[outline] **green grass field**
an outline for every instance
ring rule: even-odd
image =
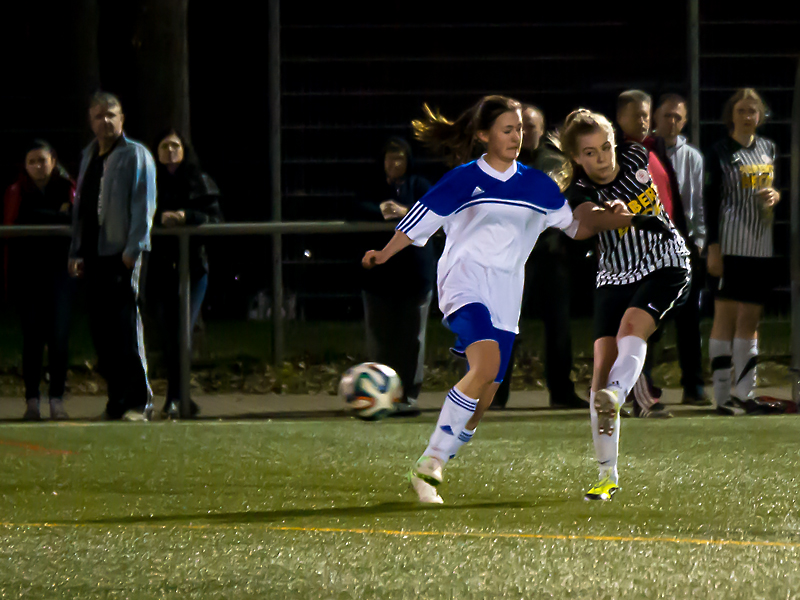
[[[298,599],[605,598],[794,598],[800,596],[800,501],[800,461],[797,417],[683,417],[667,421],[625,420],[622,433],[621,490],[612,503],[585,503],[581,496],[595,476],[588,419],[578,415],[491,414],[462,454],[447,466],[443,507],[420,507],[405,486],[402,474],[424,448],[434,417],[367,423],[354,420],[0,425],[1,487],[0,598],[232,598]]]

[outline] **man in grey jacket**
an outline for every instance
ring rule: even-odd
[[[150,152],[141,144],[127,138],[123,132],[124,115],[119,100],[111,94],[99,92],[91,100],[89,111],[90,123],[95,139],[83,152],[78,178],[73,215],[73,231],[70,252],[70,273],[85,278],[91,332],[98,358],[98,370],[108,382],[108,400],[105,417],[114,420],[147,420],[152,412],[151,401],[152,394],[148,383],[142,324],[138,308],[139,280],[144,252],[150,250],[150,232],[156,207],[156,168]]]
[[[704,160],[701,152],[689,144],[681,133],[687,122],[687,102],[678,94],[668,94],[661,97],[655,113],[656,134],[664,139],[667,154],[673,167],[678,183],[688,235],[687,240],[692,250],[692,282],[689,297],[686,302],[675,314],[678,351],[682,369],[683,403],[703,406],[712,405],[704,390],[701,366],[701,347],[699,299],[704,277],[703,261],[698,259],[704,254],[706,242],[706,231],[703,200]]]

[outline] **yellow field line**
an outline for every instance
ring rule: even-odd
[[[735,546],[800,548],[800,543],[785,541],[758,541],[715,539],[635,536],[616,536],[524,533],[506,532],[464,532],[442,531],[415,531],[351,528],[304,527],[280,526],[261,526],[264,530],[271,531],[317,533],[337,533],[371,535],[380,535],[400,537],[445,537],[491,539],[527,539],[569,541],[597,541],[651,543],[683,544],[707,546]],[[260,526],[254,525],[216,524],[212,523],[202,524],[165,524],[147,523],[125,524],[85,523],[22,523],[0,522],[0,528],[69,528],[112,527],[162,529],[242,529]]]

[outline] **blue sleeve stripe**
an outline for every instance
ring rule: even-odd
[[[408,213],[403,217],[395,229],[405,232],[407,226],[410,221],[414,216],[420,210],[421,204],[417,202],[412,207]]]
[[[424,216],[428,213],[429,209],[420,203],[417,208],[414,212],[413,217],[410,212],[403,221],[407,222],[404,226],[401,222],[401,226],[400,230],[404,233],[406,233],[415,227]]]

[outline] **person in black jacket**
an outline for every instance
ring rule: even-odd
[[[411,247],[397,256],[381,269],[364,270],[362,288],[365,316],[367,353],[369,360],[387,365],[397,372],[403,384],[404,392],[396,414],[420,414],[415,405],[422,386],[426,328],[434,281],[434,257],[432,243],[424,247]],[[393,221],[401,219],[415,202],[427,192],[431,185],[426,179],[412,173],[412,155],[410,145],[404,139],[395,137],[388,140],[383,150],[383,171],[362,194],[361,217]]]
[[[159,138],[157,149],[157,206],[153,227],[193,226],[223,222],[219,202],[220,192],[213,180],[202,170],[190,144],[178,131],[172,129]],[[162,416],[174,418],[178,416],[181,393],[180,385],[178,297],[178,238],[154,235],[148,266],[146,293],[150,310],[154,313],[158,323],[168,378],[168,392]],[[208,284],[208,262],[205,247],[201,241],[195,238],[190,243],[190,316],[192,329],[196,323]],[[197,403],[191,402],[193,416],[199,412]]]
[[[27,405],[23,420],[40,420],[40,385],[42,376],[44,348],[48,347],[50,419],[61,420],[69,418],[63,406],[67,369],[68,339],[74,281],[69,277],[68,266],[69,237],[34,237],[10,241],[6,246],[5,260],[7,289],[18,305],[21,317],[23,338],[23,377],[25,384]],[[4,197],[4,225],[66,225],[70,223],[76,184],[58,163],[55,151],[46,141],[36,140],[25,151],[25,168],[16,182],[9,187]]]

